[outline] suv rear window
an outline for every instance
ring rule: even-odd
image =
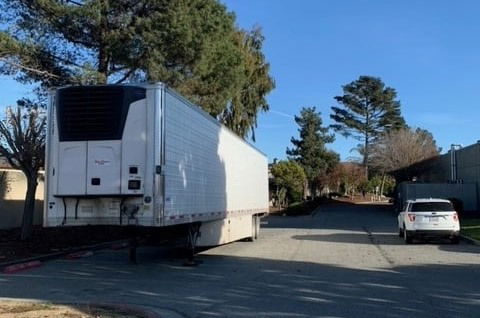
[[[454,211],[454,209],[451,203],[445,202],[423,202],[421,203],[413,203],[411,207],[411,211],[414,212],[427,212],[434,211],[434,212],[441,211]]]

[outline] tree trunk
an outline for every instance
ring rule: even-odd
[[[380,189],[380,196],[383,196],[384,189],[386,178],[386,174],[387,173],[383,172],[381,184]]]
[[[313,182],[313,180],[310,184],[310,199],[312,199],[312,200],[316,198],[316,192],[317,186],[316,182]]]
[[[104,47],[100,47],[99,51],[98,62],[98,72],[102,75],[101,82],[98,84],[107,84],[108,80],[108,65]]]
[[[365,170],[365,174],[366,180],[369,180],[368,162],[369,158],[369,139],[368,134],[365,135],[364,154],[363,163]]]
[[[37,174],[31,176],[27,176],[27,190],[25,198],[23,215],[21,233],[21,240],[27,240],[31,238],[32,233],[33,221],[35,206],[35,197],[37,185]]]
[[[98,36],[99,40],[98,55],[98,71],[102,76],[102,82],[98,84],[108,84],[108,76],[109,74],[108,69],[109,67],[107,49],[107,44],[105,40],[105,36],[108,30],[107,15],[108,14],[107,9],[109,6],[109,0],[104,0],[102,4],[103,6],[100,12],[101,16],[100,18],[101,20],[98,27]]]
[[[310,189],[309,182],[307,181],[304,182],[304,186],[303,197],[304,201],[307,200]]]
[[[364,138],[365,136],[364,149],[364,153],[363,164],[365,168],[365,175],[367,182],[369,179],[369,173],[368,169],[369,161],[368,163],[369,157],[369,145],[370,139],[369,141],[370,134],[369,136],[370,122],[370,110],[369,108],[370,102],[366,96],[365,98],[365,133]]]

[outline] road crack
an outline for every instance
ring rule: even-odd
[[[377,240],[372,233],[367,227],[362,227],[362,228],[366,233],[369,240],[375,247],[379,252],[382,257],[392,266],[396,265],[395,264],[394,260],[390,257],[385,249],[383,249],[379,242]]]

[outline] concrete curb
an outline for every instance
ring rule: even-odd
[[[0,263],[0,271],[6,273],[14,273],[12,272],[5,272],[10,266],[26,264],[34,262],[42,262],[60,258],[69,255],[79,254],[77,255],[92,253],[85,256],[89,256],[93,254],[92,250],[98,250],[110,248],[114,249],[114,246],[118,246],[120,245],[124,246],[128,246],[128,240],[118,240],[116,241],[112,241],[74,248],[59,252],[47,254],[29,258],[22,259],[6,262]],[[34,267],[25,267],[25,269],[32,268]]]
[[[145,318],[186,318],[186,316],[175,310],[169,309],[164,309],[154,308],[150,306],[141,305],[137,304],[132,304],[104,303],[89,303],[91,302],[84,303],[60,303],[66,305],[78,305],[89,306],[111,310],[121,310],[129,313],[143,316]]]
[[[116,309],[114,308],[125,310],[128,312],[136,313],[145,316],[145,318],[186,318],[186,316],[182,314],[175,310],[167,309],[161,309],[155,308],[148,306],[144,306],[133,304],[132,305],[124,304],[116,305],[118,304],[107,304],[107,306],[113,306],[109,308]]]
[[[102,303],[82,302],[74,303],[56,302],[52,302],[52,304],[72,306],[89,306],[99,308],[103,308],[109,310],[120,310],[132,314],[140,315],[144,318],[185,318],[186,316],[182,314],[175,310],[169,309],[162,309],[156,308],[149,306],[137,304],[113,303]]]
[[[174,310],[166,309],[159,309],[148,306],[141,305],[137,304],[111,303],[103,303],[81,302],[66,302],[60,301],[58,302],[50,300],[46,301],[35,299],[10,298],[6,298],[0,297],[0,302],[4,301],[8,302],[12,301],[16,301],[24,303],[49,304],[61,306],[82,307],[90,307],[103,309],[115,311],[119,310],[129,314],[141,316],[143,318],[185,318],[186,316]]]
[[[480,241],[469,237],[462,234],[461,233],[460,237],[462,240],[470,244],[480,246]]]
[[[88,303],[87,305],[93,307],[105,309],[114,311],[115,310],[120,310],[125,312],[129,314],[137,315],[141,316],[145,318],[170,318],[167,316],[162,316],[157,312],[153,311],[148,308],[142,306],[122,304],[104,303],[96,304],[92,303]]]

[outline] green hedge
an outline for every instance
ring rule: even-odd
[[[287,208],[284,211],[285,214],[290,216],[294,216],[307,215],[313,212],[320,204],[325,202],[328,199],[322,198],[317,198],[315,199],[301,202],[297,202],[292,204]]]

